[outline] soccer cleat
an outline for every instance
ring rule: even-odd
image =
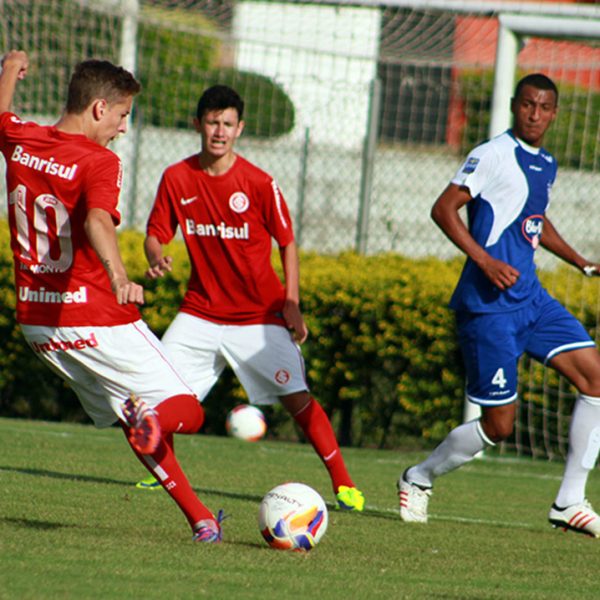
[[[365,499],[363,493],[355,487],[340,486],[336,495],[337,502],[336,509],[340,510],[359,512],[363,511],[365,503]]]
[[[581,503],[575,504],[562,509],[553,504],[549,512],[548,517],[549,522],[556,528],[560,528],[565,531],[569,530],[587,535],[596,538],[600,538],[600,517],[594,510],[588,501],[585,500]]]
[[[162,487],[159,483],[154,476],[151,475],[141,480],[136,484],[136,488],[140,489],[149,490],[159,489]]]
[[[155,412],[140,399],[132,393],[121,405],[124,418],[130,429],[128,436],[130,444],[141,454],[152,454],[157,448],[160,442],[161,436],[161,429]]]
[[[432,493],[431,488],[424,487],[408,482],[406,478],[406,470],[397,483],[401,519],[406,522],[427,523],[428,519],[428,511],[427,513],[429,499]]]
[[[223,510],[219,510],[216,519],[207,519],[199,521],[195,526],[192,541],[197,542],[214,543],[218,543],[222,541],[222,532],[221,523],[226,517]]]

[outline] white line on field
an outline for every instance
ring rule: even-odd
[[[451,516],[438,515],[434,514],[430,514],[428,519],[440,521],[463,523],[488,525],[495,526],[499,526],[511,528],[519,528],[532,529],[536,527],[533,524],[529,523],[514,521],[509,522],[485,519]],[[381,508],[374,505],[368,504],[364,507],[368,510],[371,510],[375,512],[398,515],[398,508]]]

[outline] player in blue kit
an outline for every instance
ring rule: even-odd
[[[426,460],[406,470],[398,481],[401,519],[408,522],[427,522],[427,508],[434,480],[470,461],[481,451],[507,438],[512,432],[516,413],[518,359],[525,352],[563,375],[579,390],[569,431],[569,447],[562,483],[547,518],[554,526],[600,537],[600,518],[585,497],[586,481],[600,450],[600,353],[580,322],[543,289],[535,272],[534,253],[539,244],[587,275],[598,274],[600,266],[583,258],[559,234],[545,214],[557,170],[555,158],[541,147],[545,133],[555,118],[558,104],[558,92],[554,83],[541,73],[525,76],[517,85],[510,107],[515,121],[511,129],[474,149],[434,205],[431,217],[452,242],[468,256],[450,304],[456,312],[459,340],[467,372],[467,395],[470,401],[481,406],[482,417],[456,427]],[[468,228],[459,215],[459,209],[467,205]]]

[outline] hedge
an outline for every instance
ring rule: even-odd
[[[464,391],[464,373],[456,339],[453,314],[446,306],[463,261],[412,260],[393,254],[363,257],[347,253],[336,256],[302,255],[301,281],[303,311],[311,334],[303,347],[311,390],[332,418],[342,445],[396,447],[409,440],[429,445],[442,439],[462,418]],[[39,361],[24,343],[13,318],[14,294],[6,224],[0,230],[0,334],[5,342],[0,349],[0,415],[55,420],[84,421],[88,420],[71,391]],[[169,249],[175,260],[175,272],[156,282],[144,281],[145,263],[142,252],[142,234],[124,231],[120,236],[121,248],[131,277],[146,286],[146,304],[142,310],[145,320],[160,337],[175,314],[186,285],[189,264],[182,242],[174,242]],[[244,393],[230,373],[226,373],[205,403],[207,414],[205,432],[224,433],[224,417],[228,410],[244,399]],[[571,286],[568,296],[577,314],[594,335],[596,324],[597,286]],[[291,422],[279,407],[268,412],[271,437],[289,437],[297,434]],[[567,271],[548,274],[559,298],[569,279]],[[526,398],[540,404],[544,402],[544,390],[533,387]],[[547,372],[536,366],[533,378],[545,377],[548,386]],[[549,376],[551,385],[558,385],[558,381]],[[530,369],[525,360],[523,368]]]

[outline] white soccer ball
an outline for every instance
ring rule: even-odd
[[[260,439],[265,435],[267,427],[265,418],[261,410],[251,405],[239,405],[232,409],[228,414],[226,422],[226,429],[229,435],[241,439],[248,441],[256,441]]]
[[[269,491],[264,497],[260,505],[258,521],[260,531],[267,544],[275,549],[301,551],[309,551],[318,543],[325,533],[328,523],[328,512],[323,498],[313,489],[305,484],[289,482],[278,486]]]

